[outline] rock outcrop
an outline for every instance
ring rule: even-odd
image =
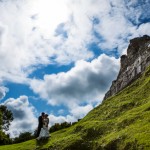
[[[109,91],[105,94],[104,100],[111,96],[115,95],[117,93],[130,84],[140,76],[150,64],[150,37],[146,35],[145,35],[142,37],[135,38],[131,40],[127,50],[127,55],[122,55],[121,57],[120,64],[121,62],[120,69],[117,79],[113,81]]]

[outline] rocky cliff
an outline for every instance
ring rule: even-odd
[[[109,91],[105,94],[104,100],[111,96],[115,95],[117,93],[130,84],[140,76],[150,64],[150,37],[146,35],[145,35],[142,37],[135,38],[131,40],[127,50],[127,55],[123,55],[121,56],[120,65],[120,70],[117,79],[113,81]]]

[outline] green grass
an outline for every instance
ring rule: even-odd
[[[66,129],[55,132],[51,134],[51,138],[47,141],[39,143],[37,143],[34,139],[23,143],[11,145],[1,146],[0,150],[32,150],[36,148],[36,144],[40,145],[38,149],[60,150],[121,150],[150,150],[150,66],[145,73],[137,80],[132,84],[120,92],[116,95],[107,99],[100,105],[87,114],[85,117],[76,124]]]

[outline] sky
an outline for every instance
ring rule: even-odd
[[[125,54],[130,40],[131,39],[145,35],[150,35],[150,0],[63,0],[0,0],[0,88],[0,104],[5,105],[13,112],[14,119],[10,126],[10,130],[8,132],[12,138],[18,136],[21,132],[34,131],[38,124],[37,119],[41,112],[46,112],[49,116],[51,126],[56,123],[60,123],[65,121],[70,122],[74,122],[83,117],[90,111],[101,103],[105,94],[108,90],[113,80],[117,77],[120,66],[120,56]]]

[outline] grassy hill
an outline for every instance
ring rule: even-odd
[[[43,143],[38,143],[40,147],[37,149],[50,150],[150,150],[150,66],[147,70],[139,79],[116,95],[106,100],[100,105],[94,109],[85,117],[76,124],[69,128],[58,131],[51,134],[51,138],[47,141]],[[35,140],[31,140],[26,142],[18,144],[3,146],[0,147],[0,150],[30,150],[35,149],[36,142]]]

